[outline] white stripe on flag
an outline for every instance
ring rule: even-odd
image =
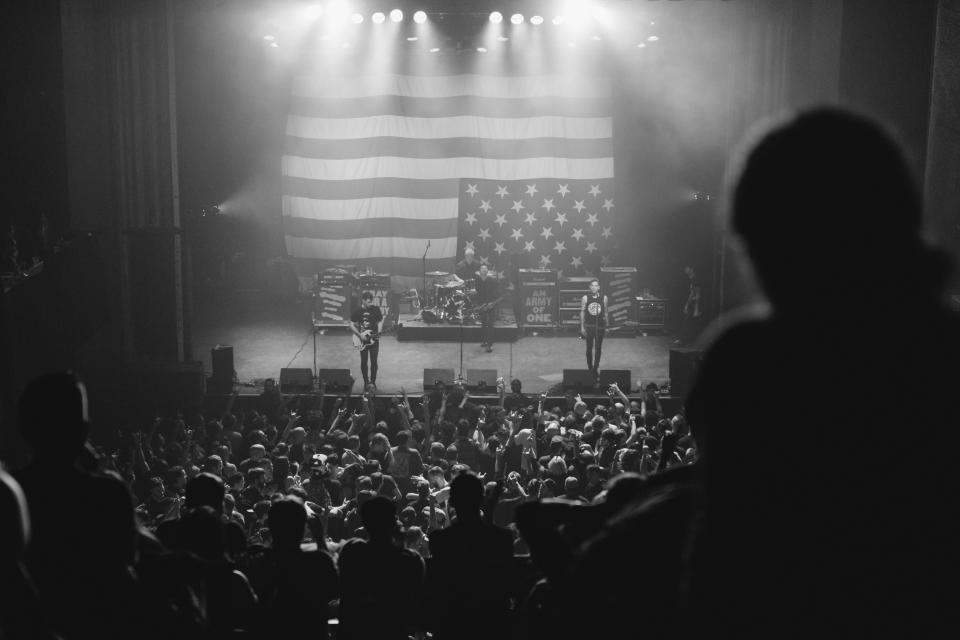
[[[368,158],[336,160],[284,156],[282,162],[283,176],[320,180],[351,180],[386,177],[434,180],[443,179],[455,179],[467,176],[479,179],[506,180],[522,180],[542,178],[573,179],[593,179],[612,178],[614,169],[613,158],[528,158],[513,160],[490,159],[473,157],[422,159],[385,156]]]
[[[419,259],[423,256],[425,241],[420,239],[389,237],[372,237],[344,240],[334,240],[298,237],[286,235],[287,254],[295,258],[318,258],[340,260],[355,260],[369,258],[414,258]],[[457,245],[457,236],[431,240],[430,258],[448,258],[456,255]]]
[[[391,137],[427,139],[464,137],[513,140],[528,138],[570,138],[574,139],[611,138],[613,129],[611,117],[578,117],[544,116],[524,118],[494,118],[478,116],[458,116],[431,118],[423,118],[385,115],[357,118],[324,118],[290,115],[287,122],[286,135],[304,138],[329,139],[358,139],[380,137]]]
[[[303,75],[294,77],[292,93],[296,96],[341,99],[388,95],[430,98],[438,98],[458,96],[473,96],[499,98],[555,97],[559,98],[580,97],[591,98],[611,94],[610,78],[600,77],[557,75],[531,76],[496,76],[469,74],[450,76],[415,76],[386,74],[371,76],[346,76],[333,79],[327,75]]]
[[[423,199],[388,197],[345,200],[324,200],[295,196],[283,195],[283,216],[329,221],[344,221],[383,218],[404,218],[426,220],[438,220],[458,218],[458,198],[438,199]]]

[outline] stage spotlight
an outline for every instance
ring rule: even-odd
[[[348,42],[343,42],[341,46],[345,49],[350,47],[352,45]]]
[[[656,42],[659,40],[658,36],[654,35],[652,35],[647,38],[647,40],[650,42]]]
[[[437,47],[432,47],[434,48],[430,48],[429,51],[430,53],[434,53],[439,52],[440,49]]]
[[[595,35],[590,38],[595,41],[600,41],[601,39],[602,38],[598,35]]]
[[[278,48],[279,46],[277,42],[271,42],[269,46],[273,48]]]
[[[484,47],[477,47],[476,51],[482,53],[486,53],[487,51],[488,50]]]
[[[524,17],[521,13],[516,13],[511,16],[511,23],[515,25],[521,25],[524,21]]]
[[[343,2],[333,2],[327,9],[327,15],[330,21],[334,23],[340,23],[346,21],[350,16],[347,8]]]
[[[564,16],[560,15],[558,15],[552,18],[552,24],[557,25],[557,26],[563,23],[564,21]]]
[[[263,39],[269,42],[273,42],[275,40],[275,36],[269,34],[263,36]]]
[[[403,19],[403,11],[399,9],[395,9],[390,12],[390,19],[394,22],[401,22]]]
[[[427,18],[427,14],[424,11],[420,10],[414,13],[413,19],[415,23],[421,24],[426,22]]]
[[[498,11],[490,12],[489,19],[490,23],[498,24],[502,22],[503,18],[502,14]]]
[[[506,36],[501,36],[503,35],[497,37],[498,41],[503,42],[505,42],[509,40],[510,39]]]
[[[364,19],[363,15],[362,15],[358,13],[355,13],[351,15],[351,20],[354,24],[358,24],[362,23]]]
[[[405,39],[409,42],[413,42],[418,41],[418,37],[416,36],[410,36]]]
[[[543,17],[538,15],[533,15],[530,20],[531,24],[535,25],[539,25],[543,23],[544,22],[544,18]]]
[[[646,46],[646,44],[644,43],[640,43],[636,46],[639,48],[645,48]]]
[[[382,12],[375,12],[372,16],[372,22],[378,24],[382,24],[385,20],[385,14]]]

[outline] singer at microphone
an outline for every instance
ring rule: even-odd
[[[599,281],[595,279],[590,281],[590,292],[582,297],[580,317],[580,336],[586,340],[586,358],[588,367],[595,379],[599,384],[599,365],[601,357],[601,349],[606,327],[609,325],[608,306],[608,300],[606,294],[601,294]]]

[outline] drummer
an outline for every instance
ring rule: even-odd
[[[480,266],[480,261],[475,260],[475,253],[473,249],[467,248],[464,252],[464,259],[458,262],[456,266],[456,271],[454,276],[456,283],[461,284],[468,282],[475,283]]]

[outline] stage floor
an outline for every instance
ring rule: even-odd
[[[234,352],[234,368],[241,383],[259,386],[265,378],[278,378],[282,367],[314,368],[314,343],[308,306],[296,303],[277,303],[264,298],[258,291],[226,296],[197,296],[192,323],[192,357],[202,361],[208,376],[211,371],[211,348],[218,344],[232,345]],[[463,371],[466,376],[469,369],[495,369],[505,378],[520,378],[527,393],[540,393],[561,382],[563,369],[585,369],[584,342],[571,333],[542,331],[537,336],[519,334],[516,341],[495,344],[493,353],[487,353],[474,341],[463,344]],[[378,392],[395,394],[403,387],[409,392],[422,392],[423,368],[452,368],[456,376],[460,367],[460,343],[453,342],[398,340],[395,334],[382,336],[379,361]],[[634,388],[638,380],[662,383],[668,379],[670,335],[609,336],[604,342],[601,369],[630,369]],[[362,380],[359,368],[359,356],[353,347],[349,329],[326,329],[316,335],[316,363],[319,368],[349,368],[356,379]]]

